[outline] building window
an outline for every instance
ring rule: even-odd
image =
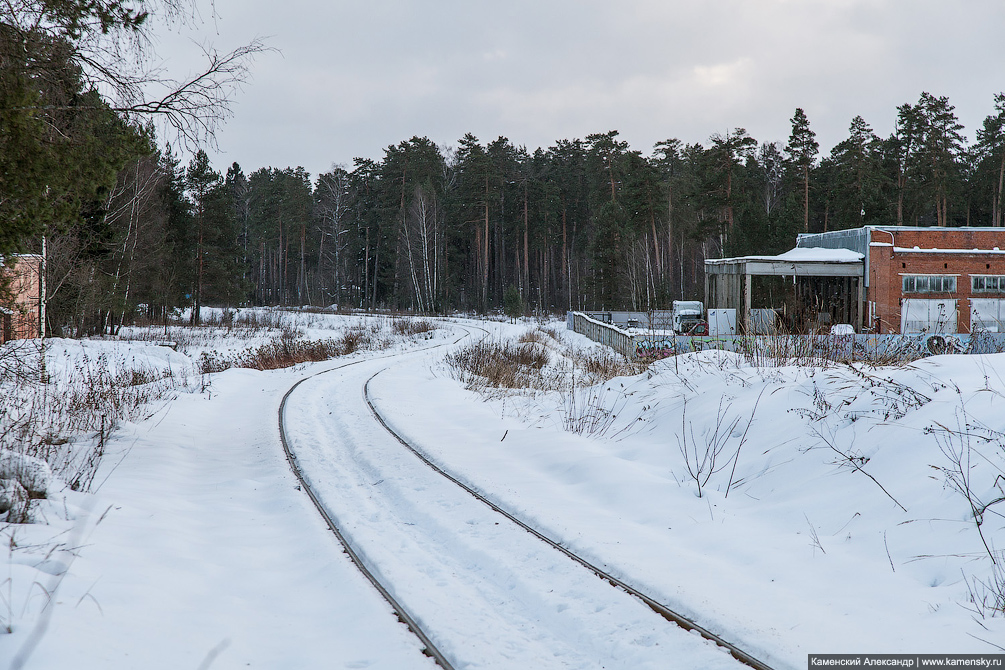
[[[906,275],[902,277],[904,293],[955,293],[957,285],[956,282],[956,276],[944,275]]]
[[[1005,275],[971,275],[972,293],[1005,293]]]

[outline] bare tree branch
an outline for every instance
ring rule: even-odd
[[[186,148],[191,149],[205,142],[215,145],[215,133],[220,123],[233,115],[231,107],[233,94],[238,91],[249,75],[249,61],[258,54],[271,49],[257,39],[246,45],[222,55],[211,49],[203,49],[208,62],[204,71],[184,81],[163,80],[158,82],[170,89],[160,98],[123,106],[112,106],[113,110],[131,117],[160,117],[174,131],[180,144]]]
[[[154,12],[169,23],[194,21],[198,14],[196,0],[160,0],[120,3],[113,0],[98,0],[76,14],[55,9],[52,4],[33,0],[0,0],[0,23],[23,52],[31,55],[39,44],[63,44],[69,51],[67,59],[78,66],[85,86],[97,90],[113,111],[138,124],[153,118],[169,131],[175,144],[191,150],[205,144],[215,145],[215,134],[221,123],[232,116],[232,98],[248,78],[250,61],[259,53],[271,50],[259,38],[222,55],[209,46],[202,46],[207,65],[198,73],[180,81],[165,77],[160,66],[151,67],[148,14]],[[65,63],[28,58],[34,76],[46,79],[57,77]],[[48,100],[49,104],[31,108],[47,112],[95,109],[87,106],[69,106],[69,102]],[[151,88],[160,89],[161,93],[150,96]]]

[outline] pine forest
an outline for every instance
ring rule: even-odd
[[[359,159],[315,177],[300,168],[261,168],[247,175],[237,163],[219,174],[201,149],[185,164],[170,148],[158,149],[150,126],[131,124],[112,111],[63,119],[65,140],[47,142],[36,162],[67,178],[42,190],[37,183],[3,181],[3,213],[22,212],[35,217],[5,228],[0,251],[39,251],[44,237],[48,259],[49,329],[54,334],[110,333],[136,316],[162,321],[175,307],[273,305],[405,310],[427,313],[499,311],[514,296],[527,311],[666,308],[673,299],[703,299],[703,260],[712,257],[780,253],[794,246],[796,234],[876,225],[1001,226],[1005,171],[1005,94],[994,97],[993,110],[970,144],[948,98],[922,93],[916,103],[897,107],[895,133],[880,138],[862,117],[852,118],[846,138],[822,154],[805,111],[796,108],[787,141],[758,142],[741,127],[710,137],[704,145],[662,140],[647,153],[630,147],[614,130],[531,150],[503,136],[487,142],[468,133],[449,148],[417,136],[386,148],[380,160]],[[2,161],[31,153],[8,151],[20,135],[7,133]]]

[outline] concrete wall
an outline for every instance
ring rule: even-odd
[[[651,329],[670,329],[672,322],[672,310],[654,310],[650,312],[613,311],[595,312],[582,312],[594,320],[604,323],[610,323],[621,328],[626,328],[632,325],[642,328]]]
[[[596,342],[603,344],[628,357],[634,357],[636,350],[635,340],[633,336],[615,326],[597,320],[586,314],[578,312],[572,312],[567,315],[567,324],[573,331],[584,335]]]
[[[1005,353],[1005,333],[884,335],[870,334],[841,335],[733,336],[696,336],[644,334],[630,335],[615,327],[594,320],[582,313],[569,312],[566,317],[569,328],[613,349],[630,358],[654,359],[707,350],[721,350],[741,353],[753,362],[770,365],[780,362],[809,361],[815,359],[866,361],[881,364],[937,354],[972,354]]]

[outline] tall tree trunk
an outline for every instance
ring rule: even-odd
[[[365,229],[365,244],[364,263],[363,294],[362,299],[360,302],[360,307],[363,308],[370,294],[369,289],[370,281],[369,270],[370,248],[370,229],[368,224]]]
[[[482,278],[482,313],[488,312],[488,289],[489,267],[489,219],[488,178],[486,175],[485,182],[484,221],[483,259]]]
[[[282,215],[280,216],[279,223],[279,230],[277,266],[276,287],[275,304],[284,304],[283,296],[285,288],[285,281],[284,283],[285,274],[283,265],[284,235]]]
[[[265,304],[265,294],[266,264],[266,252],[264,238],[260,243],[259,271],[257,281],[258,287],[258,300],[261,304]]]
[[[203,248],[204,240],[204,217],[200,206],[198,230],[197,258],[197,282],[194,308],[192,316],[192,324],[199,325],[201,318],[201,310],[204,268],[204,252]]]
[[[655,215],[651,194],[651,193],[647,195],[649,206],[651,229],[656,268],[656,272],[659,277],[662,278],[662,270],[660,254],[660,249],[656,224]]]
[[[370,306],[371,310],[376,309],[376,301],[378,285],[378,276],[380,247],[380,232],[378,228],[375,242],[373,278],[371,289],[371,297]]]
[[[569,263],[567,237],[567,210],[563,201],[562,216],[562,271],[564,275],[563,280],[564,286],[567,296],[568,309],[571,311],[572,307],[571,277],[571,267]]]
[[[305,304],[304,299],[304,294],[309,293],[307,289],[305,253],[306,255],[306,224],[302,221],[300,235],[300,264],[298,282],[298,304],[302,305]]]
[[[524,184],[523,218],[524,220],[523,241],[524,253],[523,284],[529,300],[530,281],[529,280],[530,275],[529,266],[529,228],[528,205],[528,195],[527,182],[525,179]]]
[[[1002,226],[1002,205],[1003,187],[1005,187],[1005,150],[1003,150],[1002,159],[1000,163],[999,178],[998,186],[993,218],[993,226],[998,227]]]
[[[609,153],[607,160],[609,175],[611,191],[611,201],[613,204],[616,200],[616,187],[615,180],[613,176],[613,156]]]
[[[897,214],[897,225],[899,226],[903,225],[903,200],[905,184],[905,179],[902,168],[898,175],[898,191]]]
[[[289,260],[288,258],[289,244],[287,239],[283,250],[282,263],[283,268],[282,279],[283,288],[282,297],[282,305],[289,305],[288,273],[289,269]]]
[[[809,193],[809,167],[806,165],[803,166],[804,186],[804,232],[808,232]]]

